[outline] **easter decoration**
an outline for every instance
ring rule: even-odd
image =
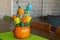
[[[29,2],[26,8],[26,9],[21,8],[23,7],[18,7],[17,12],[17,14],[13,14],[12,16],[12,20],[14,27],[15,25],[13,32],[14,36],[17,38],[27,38],[29,36],[30,32],[30,23],[32,18],[31,15],[28,15],[29,13],[32,9],[32,6]]]

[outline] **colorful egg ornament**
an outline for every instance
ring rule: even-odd
[[[31,9],[32,11],[32,6],[29,2],[26,8],[26,10],[30,11]]]

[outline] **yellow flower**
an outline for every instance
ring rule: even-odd
[[[20,19],[21,18],[18,17],[14,18],[14,20],[15,24],[19,24],[20,23]]]
[[[23,16],[22,20],[24,23],[32,21],[31,20],[31,16],[30,16],[26,15],[28,16]]]

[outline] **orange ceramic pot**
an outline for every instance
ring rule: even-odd
[[[17,26],[15,27],[13,32],[15,37],[18,38],[25,38],[29,36],[30,32],[30,26],[26,27],[23,27]]]

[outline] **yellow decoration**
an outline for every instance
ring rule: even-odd
[[[20,23],[20,19],[21,18],[18,17],[14,18],[14,20],[15,24],[19,24]]]
[[[23,16],[22,21],[22,22],[27,23],[25,22],[30,22],[31,18],[31,16],[30,16],[26,15],[28,16]]]

